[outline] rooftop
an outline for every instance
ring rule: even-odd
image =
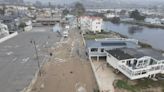
[[[121,47],[119,46],[126,47],[124,46],[131,48],[135,48],[139,46],[134,42],[130,41],[129,41],[118,39],[103,39],[101,40],[86,40],[86,47],[89,48],[100,48],[115,47],[119,47],[117,46]]]
[[[122,48],[118,49],[115,49],[106,51],[109,53],[113,56],[119,60],[131,59],[132,58],[137,58],[137,59],[145,56],[149,56],[155,59],[160,60],[164,60],[164,57],[160,51],[154,49],[146,48],[137,48],[139,49],[131,48]]]

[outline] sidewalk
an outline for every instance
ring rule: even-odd
[[[40,77],[38,77],[37,81],[33,87],[31,92],[93,92],[97,87],[96,81],[93,74],[89,61],[81,57],[85,57],[84,48],[82,44],[82,38],[80,34],[75,30],[72,30],[70,34],[68,39],[64,39],[60,41],[62,42],[57,43],[57,47],[55,48],[50,49],[50,51],[54,51],[54,55],[52,59],[47,63],[44,66],[42,70],[42,76]]]
[[[113,72],[114,71],[111,67],[107,66],[107,64],[104,60],[96,61],[98,60],[94,60],[90,62],[92,62],[93,63],[94,67],[93,67],[95,70],[95,75],[97,76],[97,80],[99,84],[100,91],[103,92],[115,92],[113,85],[113,82],[118,79],[121,79],[121,77],[120,77]]]

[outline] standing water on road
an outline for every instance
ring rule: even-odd
[[[110,22],[104,22],[103,29],[103,30],[107,31],[111,30],[112,31],[117,32],[124,35],[128,36],[130,38],[134,38],[139,40],[139,41],[147,43],[153,46],[154,48],[164,50],[164,29],[156,28],[150,28],[142,26],[140,26],[129,24],[119,23],[121,24],[114,24]]]

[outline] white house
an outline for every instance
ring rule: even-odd
[[[106,13],[105,16],[107,18],[120,17],[119,15],[112,13]]]
[[[161,19],[161,24],[164,24],[164,18]]]
[[[24,31],[31,31],[33,27],[32,26],[32,21],[29,19],[23,19],[22,21],[27,25],[24,27]]]
[[[164,73],[164,57],[161,52],[158,51],[153,49],[141,48],[136,48],[138,49],[132,48],[116,48],[118,49],[106,50],[107,56],[106,60],[109,65],[110,65],[115,69],[116,69],[122,73],[130,79],[132,80],[144,78],[152,78],[156,76],[156,74],[163,73]]]
[[[97,32],[101,32],[103,21],[104,20],[100,17],[88,16],[81,16],[79,19],[79,24],[81,28],[81,29],[86,30],[93,31],[94,33]]]
[[[97,32],[101,32],[103,21],[103,19],[99,17],[91,17],[92,21],[91,20],[91,24],[90,28],[91,26],[91,31],[95,32],[93,33]]]
[[[8,26],[4,24],[0,23],[0,35],[7,36],[5,35],[9,35],[9,33]]]
[[[145,21],[146,23],[157,24],[161,24],[161,20],[158,18],[146,18]]]
[[[138,45],[138,40],[133,39],[117,38],[106,38],[104,39],[87,40],[86,43],[86,52],[89,57],[90,60],[92,57],[97,57],[98,60],[100,56],[101,57],[105,57],[107,55],[105,51],[106,50],[111,50],[117,48],[121,48],[125,47],[130,48],[136,48],[140,47]]]

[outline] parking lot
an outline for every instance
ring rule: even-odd
[[[42,63],[48,59],[49,55],[48,48],[55,46],[55,43],[59,41],[60,39],[60,37],[58,37],[58,34],[53,32],[50,32],[48,27],[44,27],[40,28],[34,28],[33,31],[29,32],[23,32],[19,34],[15,37],[8,40],[0,44],[0,81],[1,79],[0,86],[1,92],[19,92],[29,85],[35,74],[38,69],[36,56],[35,51],[34,44],[31,43],[31,40],[35,41],[36,43],[37,50],[39,55],[39,59],[40,63]]]

